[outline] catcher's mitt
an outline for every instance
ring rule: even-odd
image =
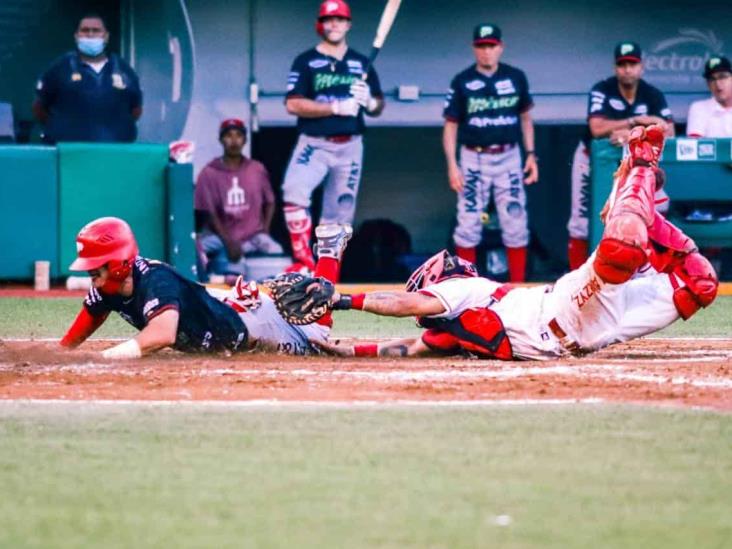
[[[321,277],[307,277],[299,273],[286,273],[264,283],[271,293],[278,311],[287,322],[294,325],[303,325],[315,322],[326,314],[330,308],[330,303],[336,287],[329,281]]]

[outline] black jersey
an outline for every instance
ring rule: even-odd
[[[355,80],[363,77],[367,61],[366,57],[352,49],[348,48],[342,60],[335,59],[312,48],[296,57],[289,74],[286,98],[304,97],[319,102],[329,103],[335,101],[350,98],[350,86]],[[335,116],[316,118],[306,118],[298,117],[297,126],[299,132],[311,136],[354,135],[364,133],[363,111],[357,117]],[[366,81],[374,98],[382,98],[383,94],[377,73],[371,66]]]
[[[665,98],[661,91],[643,80],[639,81],[635,99],[632,104],[627,102],[620,92],[617,77],[611,77],[595,84],[589,94],[587,115],[588,119],[595,117],[605,118],[611,120],[623,120],[635,116],[647,115],[660,117],[670,122],[674,120]],[[588,129],[585,142],[589,143],[591,136]]]
[[[130,324],[139,330],[144,329],[150,320],[164,311],[171,309],[177,310],[180,314],[174,349],[186,352],[201,352],[227,350],[235,351],[246,349],[247,331],[245,325],[233,309],[211,296],[202,285],[186,279],[167,264],[138,257],[133,267],[133,293],[129,298],[118,294],[109,295],[92,288],[85,299],[84,305],[92,316],[100,316],[114,310]]]
[[[523,71],[506,64],[500,63],[492,76],[487,76],[478,71],[475,65],[459,73],[452,81],[446,99],[443,114],[445,119],[458,123],[458,142],[463,145],[474,146],[482,146],[519,143],[521,137],[520,114],[532,108],[533,102],[526,77]]]

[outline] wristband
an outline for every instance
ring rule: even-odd
[[[351,309],[362,310],[363,308],[363,303],[365,298],[365,294],[355,294],[353,295],[343,294],[338,301],[333,304],[332,309],[335,310],[347,310]]]
[[[353,347],[355,357],[374,357],[378,356],[378,344],[358,344]]]
[[[140,358],[142,355],[140,347],[138,343],[135,339],[130,339],[102,352],[102,357],[106,359],[129,359]]]

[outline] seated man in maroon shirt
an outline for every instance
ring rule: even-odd
[[[224,154],[208,163],[198,176],[194,200],[197,217],[201,220],[202,229],[197,238],[197,246],[199,250],[199,279],[207,282],[209,275],[242,274],[246,276],[246,255],[254,253],[271,254],[283,254],[283,248],[269,234],[275,207],[274,197],[267,170],[260,162],[243,156],[242,150],[246,142],[246,127],[240,119],[227,119],[222,122],[219,131],[219,139],[223,147]]]

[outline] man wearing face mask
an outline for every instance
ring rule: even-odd
[[[109,36],[103,17],[90,13],[81,19],[75,34],[76,50],[65,54],[53,62],[38,81],[33,109],[35,116],[44,126],[43,142],[51,144],[61,141],[102,142],[133,142],[137,136],[136,121],[142,113],[142,96],[137,75],[131,67],[116,54],[106,52]]]

